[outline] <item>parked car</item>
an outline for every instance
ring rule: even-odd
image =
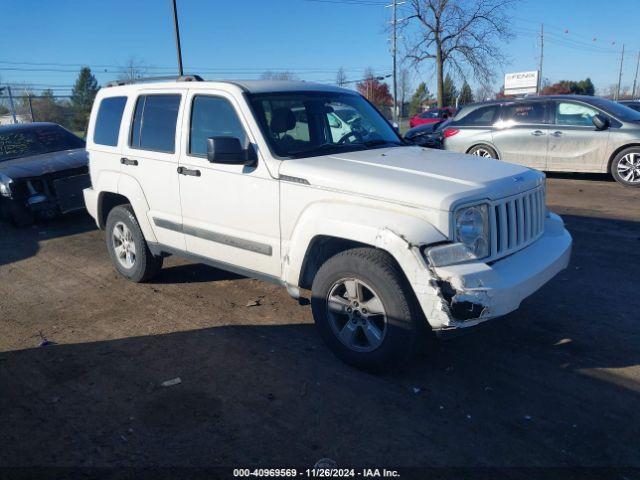
[[[559,95],[510,100],[501,100],[465,106],[457,113],[452,122],[444,132],[444,147],[448,150],[497,159],[546,171],[610,173],[615,180],[626,186],[640,186],[640,113],[616,102],[597,97],[573,95]]]
[[[418,114],[411,118],[409,122],[410,129],[420,125],[434,123],[439,123],[446,119],[455,116],[455,109],[448,107],[443,108],[433,108],[426,111]]]
[[[85,208],[81,190],[91,185],[88,173],[88,162],[84,141],[59,125],[50,123],[26,123],[0,127],[0,216],[9,219],[18,225],[30,224],[37,217],[51,218],[57,215]]]
[[[487,102],[466,106],[460,110],[444,133],[444,145],[447,150],[503,160],[547,171],[610,173],[614,179],[626,186],[640,186],[640,113],[616,102],[602,98],[578,95],[558,95],[554,96]]]
[[[87,140],[92,186],[84,191],[87,209],[106,234],[106,246],[117,272],[134,282],[149,280],[160,271],[165,255],[175,254],[227,270],[283,285],[295,299],[310,291],[313,316],[321,337],[340,358],[359,367],[378,370],[405,360],[419,342],[423,329],[429,328],[441,335],[470,327],[515,310],[521,302],[568,265],[572,241],[559,216],[546,211],[544,174],[525,167],[406,145],[386,119],[356,91],[305,82],[268,81],[208,82],[190,76],[174,82],[125,83],[100,89],[91,112]],[[337,111],[350,120],[351,130],[337,137],[329,125],[331,114]],[[302,107],[306,112],[305,123],[294,112]]]
[[[405,140],[415,145],[423,147],[439,149],[443,149],[443,130],[451,123],[451,118],[437,123],[420,125],[407,131],[404,136]]]
[[[640,111],[640,100],[622,100],[617,103],[619,103],[632,109],[638,111]]]

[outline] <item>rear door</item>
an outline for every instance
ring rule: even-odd
[[[547,170],[554,171],[596,172],[601,171],[602,164],[607,154],[610,130],[598,131],[592,122],[593,116],[600,113],[605,114],[592,106],[582,102],[575,101],[557,100],[553,106],[552,124],[549,131],[549,152]]]
[[[506,161],[542,170],[546,169],[546,164],[548,144],[548,114],[549,102],[545,101],[520,102],[506,103],[502,107],[499,121],[495,125],[493,133],[493,140],[499,152],[500,159]]]
[[[122,174],[132,177],[140,185],[150,209],[148,215],[159,243],[170,247],[185,250],[184,236],[181,230],[182,219],[178,175],[178,143],[182,110],[186,89],[142,90],[134,97],[133,108],[129,110],[131,121],[126,144],[121,152]]]

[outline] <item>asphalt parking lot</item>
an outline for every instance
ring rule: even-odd
[[[564,217],[575,243],[571,266],[523,304],[520,310],[469,335],[430,346],[404,371],[375,376],[354,370],[335,359],[316,336],[309,306],[300,306],[278,287],[170,257],[155,283],[134,285],[119,277],[110,264],[103,238],[88,216],[81,214],[20,230],[1,223],[0,227],[0,466],[22,466],[310,466],[325,456],[341,465],[388,466],[528,467],[565,466],[640,467],[640,423],[637,409],[640,399],[640,319],[638,298],[640,257],[640,190],[624,188],[602,177],[554,176],[548,180],[548,205]],[[182,383],[164,388],[161,383],[178,377]]]

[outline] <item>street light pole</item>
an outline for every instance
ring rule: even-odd
[[[625,46],[623,43],[622,48],[621,58],[619,76],[616,92],[615,99],[615,101],[618,101],[620,97],[621,82],[624,57]]]
[[[173,10],[174,26],[176,47],[177,49],[178,65],[179,75],[182,76],[184,75],[183,68],[181,47],[178,18],[176,0],[172,0]]]

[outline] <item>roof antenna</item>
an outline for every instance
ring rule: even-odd
[[[177,11],[176,0],[172,0],[173,10],[174,23],[175,37],[177,52],[178,62],[179,76],[181,77],[184,75],[183,70],[182,56],[181,49],[180,37]]]

